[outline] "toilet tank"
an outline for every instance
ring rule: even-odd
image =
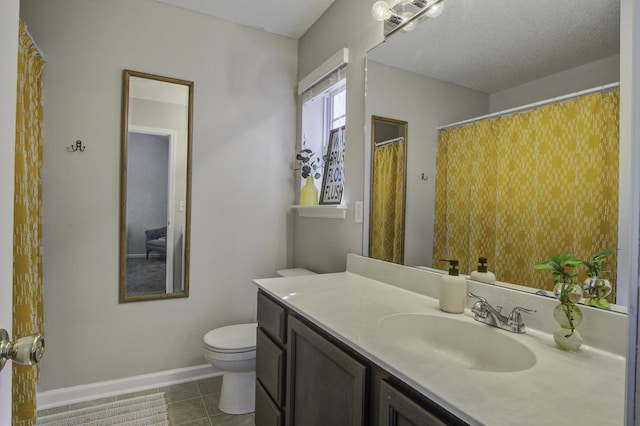
[[[276,272],[278,276],[285,277],[301,276],[308,275],[312,275],[316,274],[316,273],[306,269],[302,268],[293,268],[291,269],[285,269],[277,270]]]

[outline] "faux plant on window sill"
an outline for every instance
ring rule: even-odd
[[[300,161],[300,169],[302,178],[306,179],[305,185],[301,188],[300,199],[300,205],[318,205],[318,190],[315,185],[314,180],[320,178],[323,160],[310,149],[306,148],[298,152],[296,156],[296,160]]]

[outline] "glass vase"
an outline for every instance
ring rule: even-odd
[[[606,298],[612,293],[612,285],[608,279],[600,277],[588,277],[585,281],[583,285],[587,298],[585,302],[586,305],[592,306],[603,309],[610,309],[610,303]]]
[[[582,287],[573,283],[558,283],[554,288],[554,294],[561,303],[554,308],[554,318],[559,325],[558,329],[554,333],[554,340],[557,346],[561,349],[569,351],[575,351],[579,349],[583,341],[582,337],[576,328],[577,328],[582,321],[583,317],[581,310],[575,305],[582,297]]]
[[[582,299],[583,293],[582,288],[578,285],[574,283],[557,283],[554,288],[554,296],[562,303],[570,304],[574,305]]]

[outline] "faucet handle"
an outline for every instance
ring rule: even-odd
[[[535,313],[538,312],[534,309],[530,309],[521,307],[514,307],[512,311],[511,316],[517,316],[519,312],[531,313]]]
[[[521,307],[515,307],[512,311],[508,318],[508,323],[511,327],[514,332],[523,333],[525,332],[525,325],[519,312],[530,313],[534,313],[537,311],[533,309],[529,309]]]
[[[483,319],[488,317],[488,311],[487,307],[488,303],[486,299],[482,297],[476,295],[468,291],[468,297],[480,299],[472,305],[471,311],[475,314],[475,318],[478,319],[482,318]]]
[[[479,299],[479,301],[483,303],[487,303],[487,300],[483,297],[476,295],[470,292],[468,292],[468,297]]]

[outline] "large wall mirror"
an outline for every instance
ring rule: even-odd
[[[367,53],[365,121],[370,123],[373,116],[384,116],[406,121],[411,128],[411,149],[407,156],[407,172],[405,216],[404,265],[445,269],[443,264],[433,264],[434,246],[436,159],[439,127],[595,88],[617,84],[620,80],[620,0],[543,0],[536,2],[521,0],[493,0],[489,2],[466,0],[445,0],[441,16],[423,20],[410,32],[398,31]],[[619,247],[629,247],[625,234],[631,223],[630,208],[621,208],[618,219]],[[620,169],[620,201],[630,198],[631,171]],[[627,290],[623,285],[625,274],[618,272],[618,304],[626,305]],[[631,254],[621,249],[617,254],[618,271],[628,267]],[[620,141],[620,158],[629,158],[631,147],[630,141]],[[363,250],[369,247],[369,232],[364,232]],[[367,140],[371,140],[372,129],[367,129]],[[368,186],[365,190],[365,200],[372,190]],[[370,162],[365,173],[372,174]],[[369,151],[365,156],[368,162],[371,156]],[[370,175],[365,177],[365,182],[370,182]],[[470,194],[479,197],[483,194]]]
[[[123,74],[123,86],[120,223],[120,302],[127,302],[182,297],[188,297],[189,291],[190,192],[192,115],[193,107],[193,82],[134,71],[125,70]]]

